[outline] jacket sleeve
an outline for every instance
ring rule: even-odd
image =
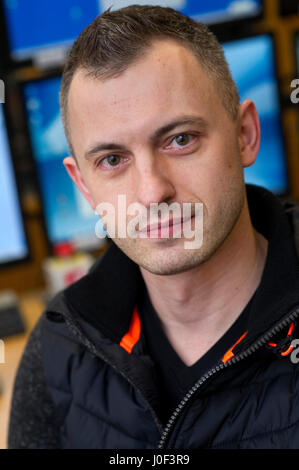
[[[8,449],[55,449],[60,448],[59,441],[59,429],[58,422],[55,416],[55,411],[53,403],[48,391],[43,370],[41,336],[41,330],[42,316],[30,336],[19,365],[15,380],[11,405],[8,435]]]

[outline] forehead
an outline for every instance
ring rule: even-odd
[[[91,137],[91,133],[100,131],[112,133],[114,130],[120,132],[125,128],[126,132],[143,132],[142,128],[162,124],[177,115],[194,113],[207,116],[217,115],[216,109],[219,105],[219,98],[215,96],[215,86],[207,73],[191,51],[174,41],[168,40],[155,42],[144,56],[135,63],[127,68],[120,76],[104,80],[92,78],[83,70],[78,70],[73,79],[69,93],[68,107],[69,123],[73,139],[78,140],[72,130],[80,128],[80,141]]]

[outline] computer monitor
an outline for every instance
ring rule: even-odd
[[[1,219],[0,226],[0,266],[26,259],[29,255],[29,251],[25,232],[23,220],[18,193],[11,152],[8,136],[7,127],[4,112],[4,104],[0,104],[0,215]]]
[[[34,159],[36,164],[37,172],[44,212],[48,238],[52,247],[59,243],[67,241],[73,242],[77,248],[95,249],[103,244],[103,239],[99,238],[100,231],[96,233],[96,223],[100,220],[70,178],[62,162],[63,158],[69,155],[68,145],[65,137],[59,109],[59,92],[61,77],[52,77],[26,83],[22,85],[25,106]]]
[[[148,4],[172,7],[197,20],[211,24],[237,20],[259,16],[262,10],[262,0],[210,0],[206,2],[200,2],[196,0],[93,0],[45,0],[41,1],[31,0],[2,0],[12,57],[16,60],[24,60],[38,57],[40,62],[46,57],[50,60],[63,61],[66,52],[74,40],[85,27],[98,15],[111,6],[113,10],[133,4]]]
[[[41,1],[33,0],[2,0],[7,29],[11,54],[14,60],[23,60],[30,59],[35,56],[43,55],[47,53],[51,53],[55,56],[61,54],[61,60],[63,57],[63,50],[65,53],[74,40],[87,25],[100,13],[99,6],[99,0],[45,0]]]
[[[263,34],[255,36],[223,43],[223,46],[233,77],[238,87],[241,100],[249,99],[253,100],[257,108],[261,124],[261,144],[256,162],[251,167],[245,168],[245,182],[263,186],[277,194],[283,194],[288,192],[288,181],[286,160],[280,115],[281,114],[279,93],[277,79],[273,39],[271,35]]]
[[[158,0],[154,1],[148,0],[139,1],[121,0],[100,0],[101,11],[105,11],[111,5],[113,10],[127,6],[131,4],[145,4],[158,5],[167,7],[171,7],[180,11],[184,14],[197,20],[208,24],[212,24],[232,21],[259,16],[262,11],[262,0],[211,0],[207,1],[189,0]]]
[[[173,3],[179,4],[173,7],[178,9],[183,13],[198,21],[203,22],[210,25],[215,24],[236,21],[243,19],[255,18],[260,16],[263,8],[262,4],[262,0],[212,0],[199,2],[198,0],[175,0],[172,2],[163,2],[166,3]],[[110,0],[104,0],[108,2]]]

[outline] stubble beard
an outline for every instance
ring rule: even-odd
[[[113,240],[116,244],[130,259],[143,268],[153,274],[162,275],[170,275],[180,273],[197,267],[207,262],[221,248],[232,232],[240,217],[244,204],[244,191],[232,191],[228,190],[227,194],[218,205],[214,215],[209,218],[208,211],[204,204],[203,229],[203,243],[201,247],[196,249],[186,249],[184,246],[185,238],[177,239],[170,238],[157,241],[125,238],[114,238]]]

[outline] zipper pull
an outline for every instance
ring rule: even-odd
[[[222,362],[225,363],[229,361],[234,355],[233,351],[236,346],[244,339],[248,332],[247,330],[239,339],[225,354],[222,359]]]
[[[289,328],[287,335],[287,337],[282,339],[277,343],[271,342],[268,343],[268,348],[274,348],[273,351],[276,355],[281,356],[285,356],[289,355],[292,351],[294,347],[291,344],[294,338],[293,339],[292,333],[296,322],[292,322]]]

